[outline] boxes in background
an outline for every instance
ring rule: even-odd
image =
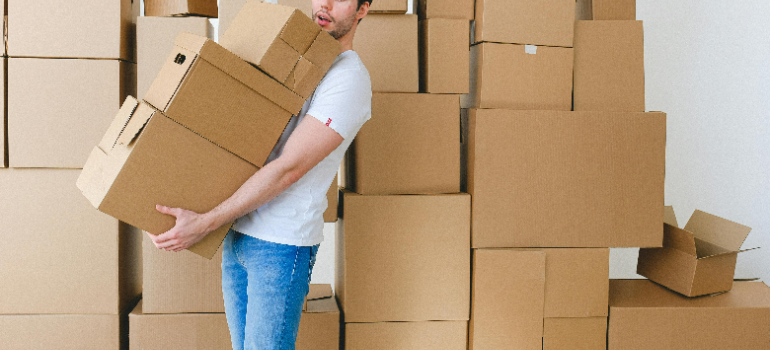
[[[141,236],[137,230],[93,209],[73,185],[81,171],[70,169],[0,169],[0,225],[2,229],[0,233],[0,276],[4,276],[0,288],[0,314],[117,314],[141,294]],[[38,332],[34,339],[43,340]],[[41,332],[47,328],[34,328]],[[53,317],[45,320],[57,320]]]
[[[366,67],[371,79],[372,91],[385,92],[419,92],[418,19],[416,15],[369,14],[359,24],[354,38],[353,47]]]
[[[763,282],[735,282],[732,291],[720,295],[695,298],[688,298],[670,291],[647,280],[610,280],[610,312],[608,336],[608,350],[636,350],[659,349],[663,350],[688,349],[720,350],[725,349],[766,349],[770,347],[770,289]]]
[[[378,0],[372,2],[369,9],[369,13],[383,13],[404,14],[408,11],[408,0]]]
[[[473,0],[414,0],[418,1],[417,8],[417,13],[420,19],[433,18],[449,18],[473,20],[474,18],[475,4]]]
[[[478,110],[463,111],[463,150],[467,171],[467,191],[473,196],[472,244],[474,248],[495,247],[660,247],[664,241],[662,228],[665,162],[666,118],[665,113]]]
[[[576,20],[636,20],[636,0],[577,0],[576,5]]]
[[[248,0],[220,0],[218,11],[219,20],[218,33],[218,37],[219,41],[221,41],[226,31],[243,6],[247,3]]]
[[[37,0],[7,0],[7,11],[10,15],[7,19],[7,40],[8,56],[15,57],[86,58],[119,59],[135,62],[134,45],[135,36],[133,23],[132,0],[105,1],[101,0],[61,1]]]
[[[337,221],[338,215],[338,200],[339,194],[338,175],[335,175],[335,177],[327,191],[327,196],[326,194],[328,204],[327,208],[324,212],[323,217],[325,222],[333,223]]]
[[[308,299],[305,304],[301,318],[296,341],[296,350],[338,350],[340,347],[340,337],[341,315],[336,299],[331,292],[331,285],[325,284],[309,284],[309,297],[315,295],[316,299]],[[319,291],[328,292],[320,296]]]
[[[701,211],[696,209],[684,229],[677,228],[676,223],[664,223],[664,239],[662,248],[646,248],[640,249],[637,268],[637,273],[670,289],[690,297],[728,291],[732,288],[734,274],[738,253],[747,250],[741,250],[741,246],[752,228]],[[673,207],[666,207],[667,212],[673,215]]]
[[[218,17],[217,0],[145,0],[145,16],[172,16],[189,15],[209,17]]]
[[[125,97],[135,91],[135,64],[114,60],[44,59],[22,58],[10,58],[8,62],[8,145],[9,167],[37,167],[82,168],[92,147],[98,142]]]
[[[467,321],[426,321],[422,322],[390,322],[368,323],[345,323],[345,350],[390,350],[394,349],[403,350],[465,350],[467,343]]]
[[[469,243],[470,199],[469,194],[366,196],[343,190],[341,198],[341,217],[336,226],[335,290],[347,322],[415,321],[436,320],[468,320],[470,296],[470,247]]]
[[[469,93],[469,49],[468,45],[469,21],[465,19],[451,19],[435,18],[420,21],[420,60],[421,64],[420,79],[420,91],[431,93]]]
[[[312,0],[277,0],[277,4],[286,6],[295,7],[301,11],[310,18],[313,19]]]
[[[8,166],[8,156],[6,144],[7,142],[7,116],[6,86],[6,73],[7,59],[3,57],[4,58],[0,58],[0,82],[2,82],[0,85],[0,109],[2,110],[0,118],[0,168],[4,168]]]
[[[543,329],[543,341],[542,350],[606,350],[607,340],[607,317],[587,317],[583,318],[545,318]]]
[[[560,110],[568,111],[572,109],[573,66],[574,60],[573,49],[569,48],[489,43],[481,43],[470,48],[470,93],[462,96],[461,103],[463,108],[488,108]]]
[[[494,42],[551,46],[572,47],[575,16],[575,0],[476,0],[475,19],[474,43],[485,42]]]
[[[372,118],[360,130],[347,153],[344,168],[345,174],[342,187],[358,193],[367,195],[456,193],[460,192],[460,148],[459,99],[457,95],[425,94],[374,93],[372,99]]]
[[[575,26],[574,73],[574,110],[645,111],[644,37],[642,21],[577,21]]]

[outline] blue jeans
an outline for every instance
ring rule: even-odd
[[[297,246],[273,243],[230,230],[223,243],[222,284],[226,315],[234,350],[294,350],[304,299],[308,292],[310,277],[319,245],[311,246]]]

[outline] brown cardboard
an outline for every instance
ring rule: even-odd
[[[232,195],[258,168],[170,119],[147,104],[128,98],[100,144],[93,149],[83,172],[77,181],[77,185],[92,205],[101,211],[154,234],[160,234],[172,228],[176,221],[173,216],[162,214],[155,209],[156,204],[183,208],[200,213],[207,212]],[[210,259],[214,256],[231,225],[224,225],[187,250]]]
[[[488,108],[562,110],[572,110],[573,49],[569,48],[534,46],[490,43],[484,43],[470,47],[470,85],[469,94],[462,96],[462,108]]]
[[[277,4],[296,8],[313,20],[312,0],[277,0]]]
[[[327,284],[310,284],[307,295],[305,296],[305,300],[303,304],[303,312],[308,310],[308,303],[310,302],[312,308],[313,302],[314,301],[325,299],[333,298],[333,291],[331,285]]]
[[[209,140],[257,166],[263,166],[292,115],[298,113],[303,104],[302,98],[209,39],[183,32],[177,37],[174,51],[168,56],[160,72],[145,96],[145,101],[160,110],[170,118]]]
[[[218,15],[217,0],[145,0],[145,16],[187,16],[191,15],[208,17],[212,17],[216,18]]]
[[[372,117],[360,130],[347,152],[344,169],[347,173],[341,186],[361,194],[427,194],[460,192],[460,155],[459,100],[458,95],[382,93],[374,93],[372,97]]]
[[[662,113],[585,112],[486,110],[464,110],[463,119],[463,153],[467,174],[467,190],[473,197],[472,243],[474,248],[491,247],[660,247],[664,241],[662,229],[665,162],[666,116]]]
[[[469,243],[470,197],[466,194],[440,195],[415,195],[365,196],[342,190],[341,197],[341,217],[336,226],[335,291],[345,316],[345,322],[417,321],[434,320],[468,320],[470,293],[470,266]]]
[[[219,0],[219,16],[218,37],[219,41],[221,41],[225,33],[234,19],[238,13],[248,0]]]
[[[171,18],[142,16],[138,18],[137,29],[137,97],[143,98],[163,66],[169,53],[174,49],[174,41],[181,32],[186,32],[213,39],[214,32],[213,27],[207,18],[197,17],[175,17]]]
[[[576,5],[576,20],[636,20],[636,0],[577,0]]]
[[[37,167],[82,168],[91,149],[101,137],[126,96],[134,93],[135,75],[135,64],[112,60],[49,59],[12,58],[8,60],[8,143],[9,163],[10,167]]]
[[[4,228],[0,232],[0,275],[4,279],[0,286],[0,314],[117,314],[141,294],[141,258],[140,235],[135,229],[93,209],[74,186],[80,170],[64,169],[0,169],[0,226]],[[0,333],[6,328],[0,325]]]
[[[327,284],[310,284],[309,289],[311,293],[308,298],[306,310],[302,314],[300,321],[300,325],[295,346],[297,350],[338,350],[340,347],[340,337],[341,315],[336,299],[330,294],[331,290],[331,286]],[[317,290],[325,291],[324,295],[315,299],[310,299]]]
[[[726,349],[770,349],[770,289],[763,282],[736,282],[732,291],[720,295],[695,298],[688,298],[677,294],[646,280],[610,280],[610,312],[608,336],[608,350],[635,350],[658,349],[662,350],[695,349],[711,350]]]
[[[135,62],[134,45],[134,32],[132,8],[132,0],[107,1],[101,0],[58,1],[38,0],[7,0],[7,12],[13,15],[7,17],[7,43],[8,55],[12,57],[88,58],[119,59]]]
[[[70,314],[68,315],[0,315],[0,343],[4,350],[34,350],[41,349],[82,350],[128,350],[127,336],[128,324],[126,314],[120,315],[102,315]]]
[[[586,317],[584,318],[548,318],[544,319],[543,333],[543,350],[606,350],[607,321],[607,317]]]
[[[0,168],[4,168],[8,166],[7,139],[7,103],[6,86],[7,82],[6,78],[7,74],[7,59],[3,57],[4,58],[0,58],[0,82],[0,109],[2,110],[0,120],[0,160]]]
[[[338,199],[339,191],[338,178],[335,174],[335,177],[327,191],[327,201],[328,205],[323,215],[324,219],[324,222],[332,223],[337,221],[338,213]]]
[[[390,350],[394,349],[405,350],[466,350],[467,336],[467,321],[429,321],[427,322],[392,322],[370,323],[345,323],[345,350]]]
[[[574,110],[645,111],[644,37],[642,21],[577,21],[575,26],[574,103]]]
[[[472,20],[474,19],[475,4],[473,0],[415,0],[418,1],[417,8],[417,13],[420,19],[433,18],[450,18]]]
[[[485,42],[493,42],[523,44],[551,46],[572,47],[575,16],[575,0],[476,0],[474,43]]]
[[[408,11],[408,0],[377,0],[372,2],[369,9],[369,13],[383,13],[404,14]]]
[[[357,28],[353,43],[353,47],[366,67],[370,76],[372,91],[387,92],[417,92],[419,88],[418,19],[416,15],[369,14],[360,23]]]
[[[469,50],[467,42],[469,30],[469,21],[465,19],[451,19],[435,18],[420,21],[420,60],[421,64],[420,77],[420,91],[431,93],[469,93]]]
[[[732,288],[737,254],[742,251],[741,246],[752,228],[700,211],[696,210],[683,229],[664,222],[664,239],[662,248],[654,248],[640,249],[637,269],[637,273],[686,296],[691,297],[728,291]]]

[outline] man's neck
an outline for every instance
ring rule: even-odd
[[[345,35],[342,37],[337,39],[340,44],[342,49],[341,52],[343,52],[354,49],[353,48],[353,39],[357,28],[357,24],[354,24],[350,31]]]

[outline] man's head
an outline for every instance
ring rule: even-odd
[[[350,41],[352,45],[352,38],[358,23],[368,12],[372,0],[312,0],[313,20],[329,33],[336,39],[342,42]]]

